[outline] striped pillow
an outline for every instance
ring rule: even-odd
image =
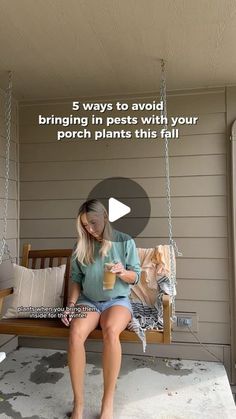
[[[62,307],[63,290],[66,265],[65,264],[58,267],[47,268],[43,269],[31,269],[23,267],[13,263],[13,269],[14,275],[12,284],[14,291],[10,305],[2,319],[23,317],[34,318],[44,318],[39,316],[39,313],[55,313],[55,310],[46,310],[49,308]],[[32,315],[33,312],[37,314]]]

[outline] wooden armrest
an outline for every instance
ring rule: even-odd
[[[163,304],[163,308],[168,306],[169,304],[170,306],[170,296],[168,295],[163,295],[162,300]]]
[[[170,296],[168,295],[163,295],[162,299],[163,305],[163,323],[164,343],[168,344],[169,343],[171,342],[171,319],[170,321],[171,313],[171,309]]]
[[[14,290],[12,287],[11,288],[1,289],[0,290],[0,298],[6,297],[7,296],[11,294],[13,294]]]

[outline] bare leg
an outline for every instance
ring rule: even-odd
[[[120,334],[126,327],[131,318],[131,313],[126,307],[120,306],[114,306],[102,312],[100,321],[103,332],[104,345],[103,350],[103,367],[104,389],[102,402],[100,419],[113,419],[113,403],[116,383],[121,364],[121,346],[119,338]]]
[[[84,398],[84,374],[86,362],[86,356],[85,352],[84,343],[90,332],[96,328],[99,322],[100,313],[96,312],[87,312],[87,318],[76,318],[72,319],[70,327],[70,332],[68,350],[68,362],[72,386],[73,391],[74,395],[74,407],[71,418],[74,419],[82,419],[83,412]]]

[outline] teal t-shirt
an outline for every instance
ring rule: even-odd
[[[131,284],[127,283],[117,276],[114,288],[111,290],[103,290],[104,263],[115,261],[122,263],[125,269],[136,272],[138,281],[140,280],[141,272],[140,263],[135,242],[131,237],[124,233],[114,230],[113,230],[116,240],[112,242],[112,247],[108,252],[107,256],[103,258],[99,255],[99,250],[102,244],[95,240],[94,257],[94,263],[83,265],[72,255],[71,260],[71,280],[80,284],[82,293],[89,298],[95,301],[100,301],[120,296],[129,296],[131,289]]]

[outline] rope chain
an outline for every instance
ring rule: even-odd
[[[7,232],[7,220],[8,206],[9,184],[9,171],[10,149],[11,127],[11,119],[12,97],[12,72],[8,72],[8,86],[7,91],[5,97],[5,110],[6,132],[6,155],[5,178],[5,197],[3,218],[4,226],[2,241],[0,252],[0,265],[2,262],[5,251],[12,263],[14,262],[12,257],[6,240]]]
[[[169,234],[170,264],[170,277],[172,288],[172,318],[175,322],[176,318],[175,313],[175,296],[174,294],[176,286],[176,275],[174,274],[175,270],[174,256],[175,252],[178,256],[182,256],[182,253],[178,251],[177,243],[173,240],[172,223],[172,217],[171,194],[170,179],[169,156],[169,146],[168,142],[169,140],[165,134],[165,168],[166,190],[166,195],[168,214],[168,230]],[[161,116],[164,117],[164,129],[168,129],[167,105],[166,92],[166,81],[165,66],[165,62],[162,58],[161,63],[161,76],[160,95],[160,99],[163,103],[163,111],[161,111]]]

